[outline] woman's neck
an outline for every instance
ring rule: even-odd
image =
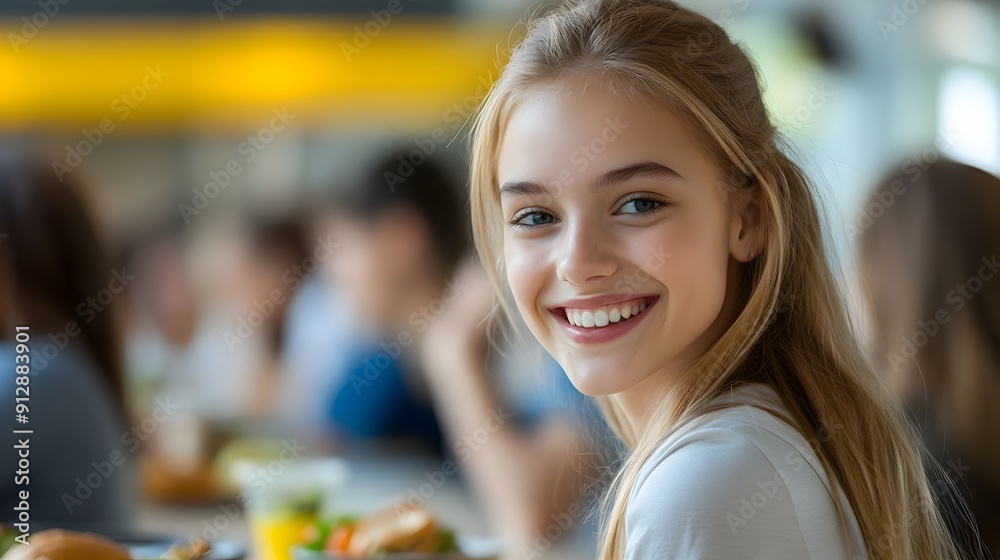
[[[665,405],[670,393],[669,388],[675,384],[678,377],[683,369],[665,366],[652,374],[631,388],[611,396],[624,417],[632,434],[637,438],[649,430],[656,411]]]

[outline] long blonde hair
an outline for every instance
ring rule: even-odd
[[[611,397],[598,399],[607,420],[631,450],[610,491],[600,559],[616,560],[624,557],[625,512],[640,469],[668,433],[706,411],[707,402],[730,387],[749,380],[767,383],[778,393],[794,424],[811,444],[836,487],[842,488],[859,522],[870,557],[893,559],[936,559],[961,557],[938,508],[922,464],[923,450],[895,401],[863,358],[824,249],[821,221],[812,190],[802,171],[779,149],[779,138],[763,104],[753,64],[722,28],[704,17],[667,0],[592,0],[573,3],[533,22],[477,113],[472,129],[471,206],[475,243],[499,294],[505,291],[497,161],[505,123],[520,100],[543,86],[574,76],[595,76],[622,99],[650,99],[676,110],[701,131],[727,176],[726,193],[733,205],[754,205],[765,235],[760,254],[744,268],[744,307],[728,330],[668,389],[645,433],[634,433]],[[501,297],[501,305],[508,314],[513,312]]]

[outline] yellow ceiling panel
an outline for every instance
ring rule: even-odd
[[[424,19],[394,20],[381,27],[375,21],[325,18],[227,18],[223,21],[179,19],[55,19],[16,48],[0,48],[0,129],[96,127],[106,117],[118,128],[170,128],[235,123],[265,116],[278,106],[300,111],[317,121],[372,117],[412,123],[441,116],[441,110],[474,94],[497,75],[499,45],[507,45],[510,26]],[[0,21],[4,36],[19,32],[19,21]]]

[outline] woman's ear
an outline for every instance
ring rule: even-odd
[[[760,198],[760,186],[756,184],[745,188],[745,192],[731,198],[733,206],[733,213],[730,231],[730,253],[737,261],[748,262],[754,259],[762,250],[765,235],[762,204]]]

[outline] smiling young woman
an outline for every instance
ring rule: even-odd
[[[763,104],[753,65],[718,25],[667,0],[591,0],[578,2],[534,22],[482,106],[474,125],[471,205],[477,247],[499,293],[508,289],[531,332],[559,362],[579,391],[598,398],[608,419],[632,452],[610,494],[600,558],[959,558],[921,463],[925,453],[892,398],[862,357],[826,257],[814,195],[802,172],[784,154]]]

